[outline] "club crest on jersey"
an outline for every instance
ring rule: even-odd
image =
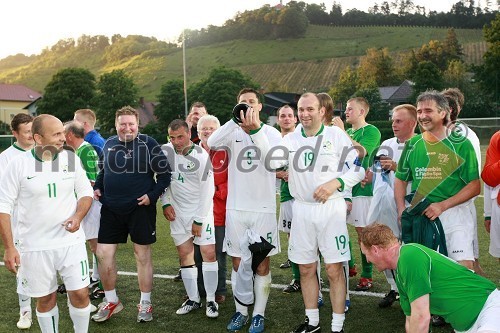
[[[132,158],[132,154],[133,150],[129,149],[128,149],[126,154],[125,154],[124,158],[128,159]]]
[[[62,169],[63,174],[64,173],[68,173],[69,168],[68,165],[64,165]]]
[[[187,170],[190,171],[194,169],[195,167],[195,163],[193,161],[189,161],[186,166]]]
[[[323,150],[326,152],[332,152],[333,146],[331,141],[328,140],[323,143]]]
[[[439,164],[444,165],[448,163],[450,159],[448,154],[439,153],[438,156],[438,158]]]

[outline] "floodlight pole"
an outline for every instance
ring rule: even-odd
[[[185,48],[185,33],[184,35],[185,29],[183,29],[182,38],[182,45],[183,65],[183,78],[184,78],[183,82],[184,96],[185,112],[185,116],[186,118],[188,114],[187,95],[187,86],[186,71],[186,67]]]

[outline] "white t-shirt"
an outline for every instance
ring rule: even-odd
[[[85,235],[81,228],[73,233],[68,232],[62,224],[76,212],[77,200],[83,197],[93,197],[93,191],[85,172],[78,157],[73,153],[65,150],[59,153],[53,161],[42,162],[34,156],[34,151],[30,150],[9,163],[1,179],[0,198],[0,212],[10,215],[13,208],[17,203],[17,237],[14,241],[21,252],[46,250],[60,248],[85,242]]]
[[[162,150],[167,156],[172,169],[170,185],[165,193],[161,197],[162,205],[172,204],[177,216],[193,220],[202,223],[208,217],[213,217],[213,198],[215,190],[213,172],[212,167],[208,153],[201,147],[193,144],[190,151],[185,155],[176,154],[171,143],[162,146]]]
[[[0,180],[8,164],[15,158],[25,153],[25,150],[20,147],[15,143],[5,150],[0,154]]]
[[[257,155],[260,151],[253,142],[251,136],[244,132],[239,125],[232,120],[230,120],[212,134],[208,140],[208,144],[210,148],[215,150],[224,149],[228,151],[229,160],[228,171],[228,194],[226,208],[230,209],[253,212],[276,213],[276,176],[274,170],[266,169],[264,162],[265,155],[261,154]],[[278,145],[281,140],[281,135],[279,131],[273,127],[264,124],[260,131],[264,135],[268,138],[271,147]]]
[[[318,187],[334,179],[339,178],[344,182],[345,188],[350,188],[364,179],[365,169],[355,164],[358,156],[357,152],[352,146],[351,140],[343,131],[336,127],[326,127],[322,126],[320,131],[314,137],[306,137],[302,130],[285,135],[280,144],[283,148],[269,152],[268,142],[261,131],[251,136],[254,141],[263,152],[272,156],[270,164],[273,169],[288,165],[289,177],[289,190],[295,200],[315,204],[320,204],[312,197]],[[344,194],[336,190],[329,198],[343,198]]]

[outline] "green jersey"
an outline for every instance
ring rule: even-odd
[[[362,166],[366,171],[373,163],[373,159],[378,148],[380,144],[381,134],[379,130],[374,126],[368,123],[367,125],[356,130],[350,128],[346,130],[347,133],[353,140],[357,142],[366,149],[366,155],[361,161]],[[363,187],[359,183],[352,188],[352,197],[373,196],[373,186],[371,183],[367,184]]]
[[[287,181],[281,180],[280,193],[280,202],[285,202],[290,200],[293,199],[293,198],[290,193],[288,183]]]
[[[82,163],[83,167],[86,172],[87,178],[91,181],[95,181],[97,176],[97,167],[98,157],[96,152],[92,145],[84,141],[76,151],[76,154],[80,159]]]
[[[478,164],[474,149],[470,141],[462,136],[453,134],[443,140],[435,142],[428,142],[420,134],[407,141],[397,168],[396,177],[404,181],[412,181],[412,185],[411,190],[416,192],[415,200],[419,200],[425,196],[431,203],[440,202],[449,198],[455,195],[470,182],[479,178]]]
[[[430,313],[441,316],[457,331],[466,331],[474,324],[488,297],[496,288],[494,283],[468,269],[454,261],[420,244],[411,243],[402,246],[396,270],[396,281],[400,295],[400,304],[406,316],[411,316],[411,303],[420,297],[429,294],[430,304]]]

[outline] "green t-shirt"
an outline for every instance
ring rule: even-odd
[[[431,143],[425,140],[421,134],[414,137],[407,141],[397,168],[396,177],[404,181],[412,181],[412,192],[416,190],[415,200],[419,200],[425,197],[431,202],[440,202],[449,198],[455,195],[464,187],[473,180],[479,179],[479,173],[477,164],[477,160],[474,149],[470,141],[462,136],[452,133],[449,137],[437,142]]]
[[[280,202],[285,202],[290,200],[294,198],[290,194],[288,182],[281,180],[280,193]]]
[[[347,134],[355,141],[362,145],[366,149],[367,153],[365,157],[361,160],[361,164],[366,171],[370,165],[371,166],[378,147],[379,147],[381,138],[381,134],[379,130],[374,126],[368,123],[367,125],[356,130],[350,128],[346,130]],[[363,188],[359,183],[352,188],[352,197],[365,196],[373,196],[373,184],[366,184]]]
[[[494,283],[468,269],[454,261],[420,244],[413,243],[404,245],[400,248],[400,256],[397,264],[396,275],[396,282],[399,290],[401,307],[406,316],[411,316],[411,303],[423,295],[430,294],[430,314],[442,316],[457,331],[466,331],[474,324],[488,297],[496,288]]]
[[[95,181],[97,176],[97,167],[98,157],[96,152],[92,145],[86,142],[85,142],[76,150],[76,154],[82,162],[83,167],[89,180],[91,181]]]

